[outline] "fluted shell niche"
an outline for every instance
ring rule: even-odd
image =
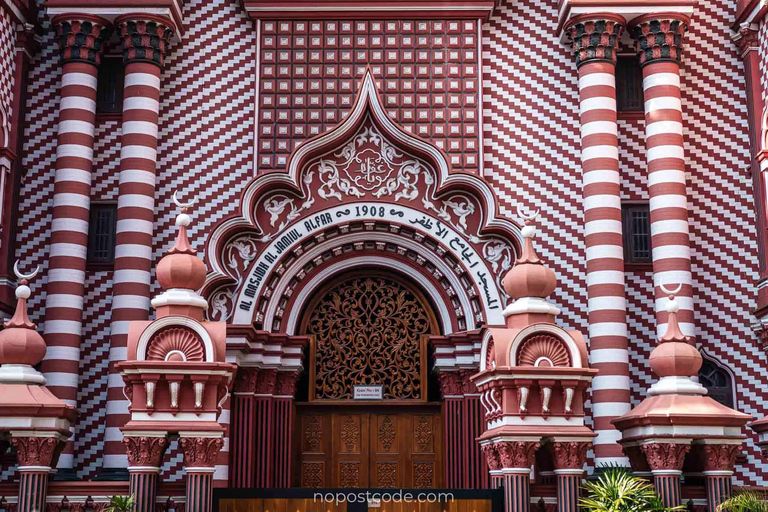
[[[522,342],[518,350],[517,363],[518,366],[548,367],[571,367],[572,365],[569,352],[563,341],[556,337],[548,334],[539,334],[531,336]]]
[[[192,330],[181,328],[169,328],[157,334],[150,342],[147,351],[146,359],[149,361],[157,361],[180,362],[184,361],[193,362],[203,362],[205,358],[204,346],[202,340]]]

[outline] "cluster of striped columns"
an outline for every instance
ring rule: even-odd
[[[100,17],[81,14],[62,14],[51,20],[57,31],[62,68],[50,246],[47,277],[46,316],[44,330],[47,352],[41,367],[51,391],[67,404],[77,406],[83,302],[90,208],[90,197],[98,71],[103,43],[109,32],[109,23]],[[73,442],[69,442],[59,460],[59,470],[65,472],[73,468]]]
[[[212,434],[212,437],[181,437],[180,444],[184,454],[184,467],[186,474],[186,512],[211,512],[213,507],[213,476],[219,453],[223,445],[223,441],[220,435]]]
[[[256,420],[255,395],[259,369],[251,367],[239,367],[235,381],[232,396],[232,417],[230,425],[232,444],[230,451],[229,478],[231,488],[251,488],[255,486],[255,466],[257,437],[252,434],[258,431]]]
[[[650,206],[652,242],[652,255],[656,301],[657,333],[661,336],[666,332],[667,314],[665,306],[668,299],[659,287],[663,284],[673,286],[682,283],[682,291],[676,294],[680,307],[678,317],[683,334],[694,336],[694,322],[689,231],[682,120],[680,81],[680,64],[682,39],[690,20],[684,15],[667,13],[660,15],[647,15],[634,19],[630,28],[636,44],[642,66],[646,129],[646,152]]]
[[[37,512],[45,509],[49,475],[59,453],[64,446],[63,437],[57,433],[45,434],[41,433],[33,436],[22,436],[14,435],[11,440],[17,452],[19,479],[19,488],[17,512]]]
[[[164,454],[169,442],[163,433],[156,436],[127,436],[122,439],[128,458],[129,484],[129,494],[135,498],[135,512],[154,512],[156,508],[157,490],[157,483]]]
[[[505,512],[530,512],[530,479],[536,451],[540,448],[540,442],[528,441],[500,441],[483,444],[481,448],[485,456],[491,477],[491,488],[502,486],[504,491]]]
[[[274,460],[274,406],[273,395],[277,378],[277,371],[273,369],[260,370],[255,395],[256,429],[261,431],[261,435],[257,437],[255,473],[256,486],[262,488],[270,488],[274,486],[274,475],[275,471]]]
[[[706,484],[708,512],[717,512],[720,504],[732,495],[732,478],[737,457],[740,452],[740,442],[735,442],[731,444],[704,444],[701,450],[702,454]]]
[[[673,508],[681,505],[680,479],[682,474],[682,468],[686,455],[691,449],[690,440],[686,441],[676,443],[664,442],[644,444],[640,446],[641,450],[645,455],[653,476],[654,485],[658,494],[666,507]]]
[[[294,416],[294,398],[298,373],[294,371],[288,372],[279,372],[277,378],[274,399],[274,406],[275,424],[274,428],[275,438],[275,465],[274,488],[287,488],[291,486],[292,447]]]
[[[571,41],[579,76],[580,114],[582,157],[582,174],[585,220],[586,266],[589,320],[590,366],[601,371],[592,381],[592,414],[596,436],[594,447],[596,464],[616,464],[627,467],[628,461],[617,442],[621,435],[610,422],[630,411],[629,372],[621,205],[620,194],[615,76],[616,53],[625,21],[621,16],[604,13],[583,15],[573,18],[565,29]]]
[[[579,508],[580,485],[587,453],[592,444],[588,441],[575,441],[571,440],[563,441],[554,440],[549,447],[554,463],[557,482],[557,512],[577,512]]]
[[[121,40],[125,67],[117,224],[111,319],[110,368],[106,424],[104,467],[107,472],[126,467],[120,429],[129,418],[122,379],[113,366],[126,358],[128,326],[131,321],[148,319],[150,302],[150,284],[157,149],[160,77],[166,51],[175,28],[169,19],[147,14],[131,14],[117,17],[115,25]]]

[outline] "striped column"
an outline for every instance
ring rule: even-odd
[[[557,480],[558,512],[577,512],[578,506],[580,481],[582,476],[588,450],[592,447],[592,443],[588,441],[581,441],[568,440],[564,441],[555,441],[548,445],[555,468],[555,473]]]
[[[682,470],[656,470],[652,471],[655,488],[665,507],[672,508],[682,505],[680,490],[680,478],[682,474]]]
[[[135,498],[135,512],[154,512],[156,508],[157,488],[157,483],[163,459],[168,443],[164,432],[156,436],[124,436],[123,443],[128,459],[129,483],[129,494]]]
[[[557,478],[557,512],[578,512],[578,505],[580,493],[579,491],[581,478],[583,474],[583,470],[579,469],[556,469],[555,474]]]
[[[492,444],[497,453],[501,466],[500,471],[492,471],[492,483],[495,477],[496,482],[503,482],[505,498],[505,512],[529,512],[530,506],[530,477],[536,453],[540,446],[539,442],[521,441],[503,441]]]
[[[274,488],[274,452],[275,448],[273,440],[275,423],[274,418],[274,401],[273,396],[278,372],[274,369],[267,369],[259,372],[255,398],[256,422],[256,430],[262,433],[257,437],[256,456],[256,468],[255,473],[256,487],[263,488]]]
[[[48,348],[41,369],[47,379],[48,387],[55,395],[69,405],[76,406],[78,382],[88,233],[98,67],[101,59],[102,44],[108,33],[108,22],[100,17],[81,14],[62,14],[51,20],[57,31],[62,69],[51,228],[50,249],[48,264],[45,311],[44,337]],[[59,460],[59,470],[72,470],[74,441],[71,437]]]
[[[701,446],[700,453],[702,457],[706,484],[708,512],[716,512],[720,504],[732,495],[732,478],[737,457],[741,450],[741,442],[738,440],[730,444],[705,444]]]
[[[222,437],[182,437],[179,442],[184,453],[184,467],[186,474],[186,512],[211,512],[213,507],[213,476],[218,455],[223,445]]]
[[[669,508],[681,505],[680,481],[684,460],[691,448],[690,441],[680,440],[680,443],[652,443],[641,445],[641,450],[645,455],[652,474],[656,491],[665,506]]]
[[[292,447],[294,415],[294,400],[296,384],[298,377],[298,372],[279,372],[277,376],[274,399],[274,412],[275,424],[273,430],[274,434],[275,454],[274,464],[275,468],[274,483],[274,488],[287,488],[291,486]]]
[[[165,53],[175,26],[168,19],[147,14],[131,14],[117,17],[115,24],[122,42],[125,69],[116,243],[113,282],[111,321],[110,367],[106,421],[104,467],[107,473],[126,466],[123,449],[120,444],[121,437],[120,428],[129,420],[128,403],[123,394],[123,382],[114,365],[126,358],[128,326],[132,320],[148,320],[150,303],[150,274],[151,270],[160,85],[160,76]]]
[[[53,434],[46,436],[20,436],[12,434],[11,443],[16,447],[19,478],[19,488],[17,512],[37,512],[45,510],[49,475],[61,448],[65,445],[59,434]]]
[[[706,483],[707,499],[707,512],[718,512],[718,506],[731,496],[732,492],[732,481],[733,471],[704,471]]]
[[[667,13],[662,15],[647,15],[634,19],[631,29],[642,64],[646,130],[646,152],[650,206],[652,242],[652,255],[656,301],[657,332],[660,337],[666,332],[667,314],[665,307],[668,298],[660,289],[660,283],[671,287],[682,284],[682,291],[676,295],[680,306],[678,317],[681,329],[687,336],[694,336],[694,325],[688,216],[679,70],[681,54],[682,37],[690,21],[685,16]]]
[[[232,438],[232,447],[230,453],[230,486],[237,488],[250,488],[255,487],[256,443],[257,438],[253,433],[258,431],[256,423],[255,392],[258,375],[258,368],[242,368],[238,369],[234,385],[234,390],[232,394],[232,419],[230,431]]]
[[[621,200],[620,195],[615,77],[616,52],[625,21],[622,17],[612,14],[598,13],[578,16],[572,19],[566,29],[571,39],[579,76],[582,173],[585,218],[586,274],[588,298],[590,366],[601,371],[592,381],[592,414],[596,436],[594,447],[596,465],[630,465],[617,442],[621,436],[610,421],[630,412],[629,374]]]

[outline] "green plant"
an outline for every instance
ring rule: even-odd
[[[665,507],[657,494],[652,484],[641,478],[633,475],[626,468],[614,467],[607,467],[597,480],[585,482],[583,488],[588,496],[580,500],[580,509],[585,512],[667,512],[685,510],[682,506],[671,508]]]
[[[764,492],[752,490],[738,490],[731,497],[718,506],[718,512],[768,512],[768,495]]]
[[[135,505],[135,500],[133,496],[112,496],[107,507],[105,508],[105,512],[133,512]]]

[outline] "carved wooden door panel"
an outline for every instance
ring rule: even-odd
[[[370,415],[366,412],[332,414],[333,430],[332,463],[332,487],[345,488],[362,488],[369,487],[367,469],[369,465],[369,425]]]

